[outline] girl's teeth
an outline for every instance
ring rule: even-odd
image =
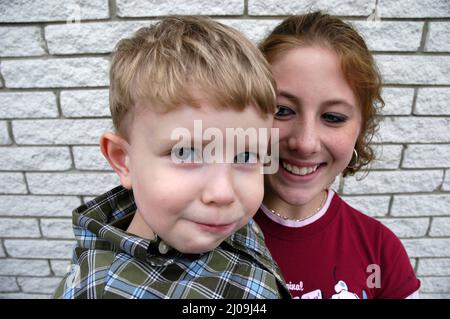
[[[301,175],[301,176],[310,174],[316,171],[318,167],[319,166],[307,167],[299,167],[288,163],[282,162],[282,166],[287,170],[292,173],[296,175]]]

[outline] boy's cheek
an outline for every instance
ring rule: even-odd
[[[243,205],[245,206],[246,210],[252,214],[256,213],[261,204],[263,200],[264,194],[264,189],[263,178],[260,178],[260,176],[256,176],[258,177],[252,179],[248,179],[244,182],[240,184],[241,186],[237,191],[238,196],[240,196]],[[263,175],[258,173],[258,175],[264,176]]]

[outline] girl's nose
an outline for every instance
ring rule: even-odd
[[[318,129],[315,124],[310,121],[308,123],[304,122],[295,125],[291,135],[288,139],[288,146],[290,150],[294,151],[303,155],[310,155],[316,153],[320,150],[320,135]]]

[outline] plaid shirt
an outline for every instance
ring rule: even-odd
[[[136,209],[133,193],[120,186],[73,210],[73,227],[78,245],[74,249],[71,272],[66,274],[55,293],[54,298],[214,298],[240,299],[247,298],[291,298],[281,274],[264,243],[262,232],[253,220],[229,237],[214,250],[203,254],[183,254],[169,247],[161,239],[147,240],[123,231],[130,223]]]

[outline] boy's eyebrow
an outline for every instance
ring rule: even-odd
[[[163,145],[172,145],[179,142],[183,140],[182,138],[176,139],[163,138],[161,141]],[[203,139],[202,137],[201,143],[202,147],[212,142],[214,142],[215,139],[213,138],[209,140],[207,139]],[[194,143],[196,142],[194,138],[189,139],[191,140],[185,139],[189,141],[191,146],[194,146],[198,144],[200,142]],[[248,139],[246,137],[245,142],[245,147],[249,147],[249,146],[254,143],[249,143]],[[226,138],[225,134],[224,133],[223,137]],[[233,144],[236,146],[237,144],[238,143]]]
[[[199,141],[195,141],[195,139],[191,138],[190,140],[188,139],[184,139],[180,137],[179,139],[163,139],[161,145],[173,147],[176,143],[178,143],[182,141],[190,143],[189,144],[189,146],[194,147],[200,144],[202,147],[202,148],[206,146],[208,144],[214,141],[214,139],[208,140],[202,138],[201,142]],[[186,147],[186,145],[183,146]]]

